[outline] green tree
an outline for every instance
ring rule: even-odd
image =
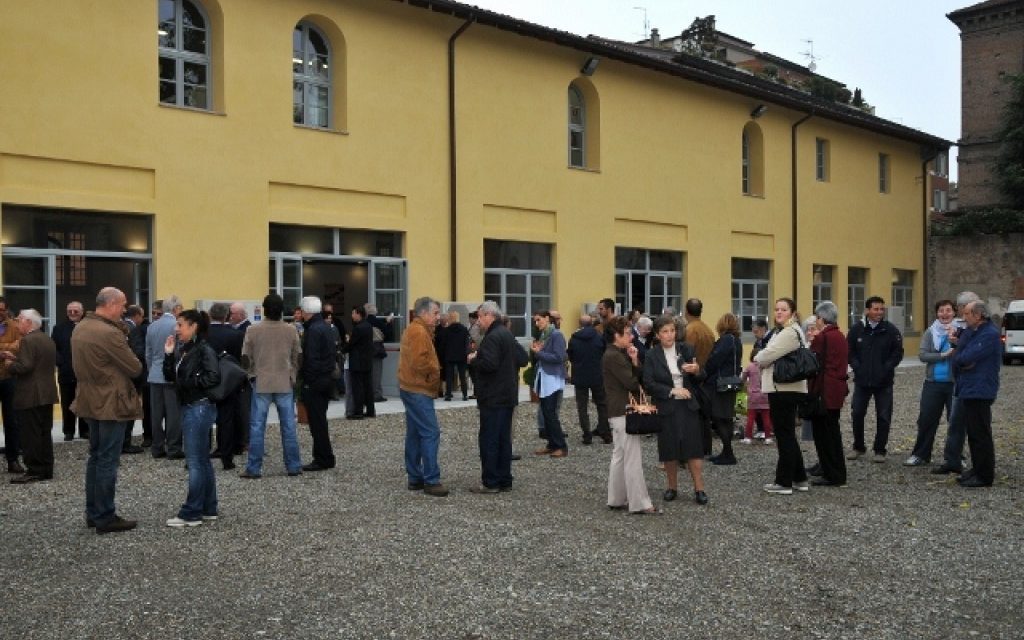
[[[1006,203],[1011,209],[1024,210],[1024,74],[1009,77],[1010,97],[1003,110],[1003,125],[1000,133],[1001,145],[996,167],[996,176],[1001,193],[1006,199]]]

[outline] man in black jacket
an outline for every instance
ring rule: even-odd
[[[303,471],[313,472],[334,468],[336,462],[329,436],[326,414],[332,391],[333,381],[331,376],[335,365],[335,331],[323,321],[321,300],[314,296],[303,297],[300,303],[304,324],[302,339],[302,362],[299,374],[301,381],[301,399],[307,410],[310,431],[313,441],[313,461],[303,467]]]
[[[66,307],[67,320],[56,324],[50,334],[56,346],[57,358],[57,375],[63,424],[62,428],[65,441],[73,440],[75,434],[77,421],[79,439],[88,439],[88,428],[84,420],[76,417],[69,407],[76,396],[77,380],[74,374],[71,350],[71,336],[74,329],[82,319],[84,314],[82,302],[72,301]]]
[[[217,409],[216,424],[216,447],[210,454],[210,458],[220,458],[226,471],[235,468],[233,457],[237,449],[241,446],[243,430],[248,430],[248,424],[243,424],[239,405],[243,389],[240,388],[216,404]],[[218,356],[222,353],[226,353],[234,358],[237,362],[241,362],[241,353],[245,332],[234,328],[227,322],[231,311],[227,303],[217,302],[211,305],[209,312],[211,320],[207,336],[207,342]]]
[[[143,317],[136,321],[129,331],[128,341],[132,351],[140,361],[143,367],[143,372],[135,381],[135,388],[142,397],[144,414],[142,422],[143,436],[141,446],[148,449],[152,444],[151,398],[147,380],[148,376],[146,354],[146,338],[150,320],[144,316],[144,311],[140,308],[143,313]],[[153,310],[159,309],[162,314],[162,301],[158,300],[154,305]]]
[[[375,409],[371,376],[374,353],[373,332],[371,325],[366,321],[366,310],[361,304],[352,308],[351,316],[353,327],[349,340],[346,346],[352,388],[348,391],[353,395],[353,413],[348,419],[375,418]]]
[[[870,400],[874,397],[877,423],[873,449],[873,462],[884,463],[893,407],[893,386],[895,370],[903,358],[903,342],[901,333],[893,324],[884,319],[886,302],[880,297],[874,296],[866,299],[864,319],[851,327],[848,337],[849,361],[854,373],[854,390],[851,406],[854,440],[853,449],[846,459],[855,461],[866,453],[864,422]]]
[[[528,363],[528,355],[501,321],[501,309],[492,301],[486,301],[478,310],[478,322],[483,330],[484,334],[478,349],[467,357],[471,368],[475,373],[476,386],[475,390],[480,419],[479,444],[482,468],[480,485],[471,487],[470,492],[490,494],[511,490],[512,485],[511,465],[512,455],[511,430],[513,413],[518,401],[519,369]]]
[[[613,442],[608,417],[601,364],[605,349],[605,339],[592,327],[592,318],[584,313],[580,318],[580,328],[570,338],[567,349],[568,358],[571,365],[571,379],[574,386],[577,409],[582,433],[582,441],[585,446],[592,443],[588,402],[591,395],[597,410],[596,434],[607,444]]]

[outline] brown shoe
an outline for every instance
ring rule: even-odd
[[[424,494],[436,497],[445,497],[449,495],[449,491],[443,484],[437,483],[439,484],[425,485],[423,489]]]
[[[136,521],[128,520],[124,519],[119,516],[115,516],[113,520],[103,525],[96,524],[96,533],[100,535],[110,533],[128,531],[134,529],[136,526]]]
[[[548,456],[552,454],[552,450],[550,450],[546,447],[542,447],[533,452],[536,456]]]
[[[557,449],[549,453],[551,458],[563,458],[568,456],[567,451],[564,449]]]

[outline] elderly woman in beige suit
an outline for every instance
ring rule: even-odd
[[[795,302],[788,298],[780,298],[775,302],[774,313],[776,325],[781,328],[775,331],[767,346],[755,356],[754,361],[761,367],[761,390],[768,395],[771,420],[774,427],[778,451],[778,459],[774,483],[764,485],[764,490],[771,494],[791,495],[794,489],[801,491],[808,491],[807,476],[795,430],[798,405],[807,392],[807,384],[804,380],[791,383],[776,383],[773,376],[775,362],[807,343],[795,317]]]

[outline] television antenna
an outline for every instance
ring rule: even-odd
[[[634,6],[633,9],[643,12],[643,27],[642,38],[645,39],[650,38],[650,24],[648,18],[648,12],[646,7],[642,6]]]
[[[817,60],[821,59],[820,56],[815,55],[814,50],[814,43],[813,39],[805,39],[802,41],[808,45],[808,50],[800,53],[808,62],[807,67],[810,72],[813,73],[817,70]]]

